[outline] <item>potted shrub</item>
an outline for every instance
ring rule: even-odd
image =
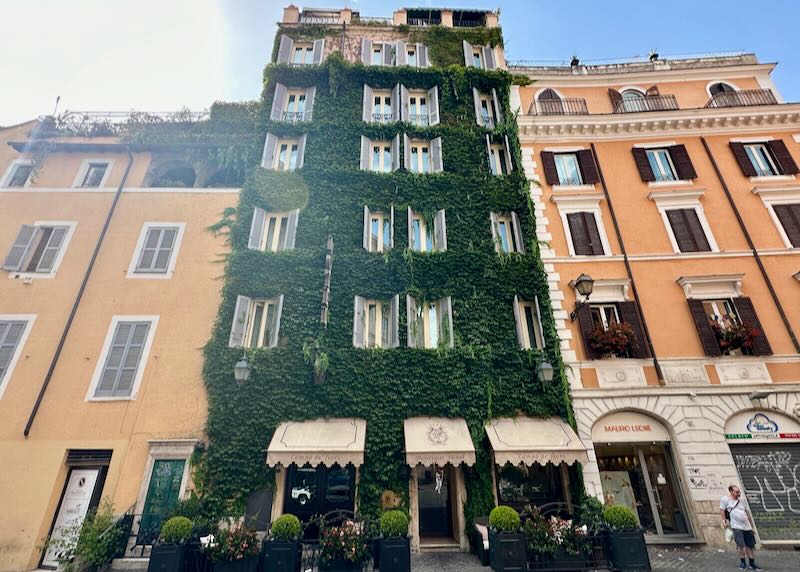
[[[495,572],[522,572],[526,570],[527,557],[525,536],[520,529],[521,522],[519,513],[511,507],[505,506],[498,506],[493,509],[489,516],[489,558],[491,569]]]
[[[192,521],[185,517],[177,516],[167,520],[161,528],[158,541],[152,548],[148,566],[148,572],[165,572],[182,570],[188,550],[188,541],[192,535],[193,525]]]
[[[261,566],[262,572],[296,572],[300,565],[300,547],[301,521],[293,514],[283,514],[271,524],[269,536],[263,544],[261,555]]]
[[[635,514],[628,508],[621,505],[611,505],[604,510],[604,519],[610,531],[609,536],[610,559],[615,570],[626,571],[649,571],[651,568],[643,531],[639,526]]]
[[[366,542],[362,523],[357,523],[351,520],[346,520],[342,524],[324,526],[321,531],[320,538],[320,549],[319,570],[329,572],[350,572],[359,571],[369,556],[369,549]]]
[[[719,345],[721,352],[725,355],[740,355],[744,354],[748,355],[752,354],[753,340],[760,335],[759,330],[741,322],[730,318],[720,317],[711,321],[711,327]]]
[[[589,335],[589,342],[592,349],[598,353],[604,358],[625,357],[629,356],[631,351],[638,347],[636,336],[632,327],[628,323],[622,322],[609,324],[608,328],[598,327]]]
[[[380,572],[410,572],[410,540],[408,536],[409,520],[405,513],[399,510],[390,510],[383,513],[380,519],[380,528],[381,534],[379,554]]]
[[[523,527],[530,559],[529,569],[539,569],[580,570],[586,568],[588,557],[592,549],[592,545],[587,535],[587,525],[576,526],[572,521],[552,516],[547,519],[534,507]]]
[[[209,538],[205,550],[212,562],[214,572],[257,572],[260,548],[256,531],[242,526],[220,530],[216,535]]]

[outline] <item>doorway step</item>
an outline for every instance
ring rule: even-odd
[[[701,545],[706,543],[704,541],[693,537],[687,534],[672,534],[659,536],[655,535],[649,535],[645,534],[645,541],[647,545]]]
[[[432,537],[430,538],[424,538],[420,539],[420,552],[460,552],[460,545],[454,538],[440,537]]]

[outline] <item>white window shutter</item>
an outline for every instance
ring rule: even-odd
[[[364,84],[363,89],[364,89],[363,98],[362,120],[365,122],[372,122],[373,120],[372,114],[374,97],[374,93],[372,88],[366,84]]]
[[[265,223],[266,215],[266,211],[259,207],[255,207],[252,219],[248,243],[248,249],[258,250],[261,248],[261,244]]]
[[[516,244],[517,246],[517,252],[524,254],[525,252],[525,246],[522,238],[522,234],[521,229],[520,220],[516,212],[511,212],[513,230]]]
[[[395,43],[396,57],[396,66],[402,66],[407,65],[407,56],[406,43],[402,41],[398,41]]]
[[[315,98],[316,90],[316,86],[311,86],[306,89],[306,99],[304,115],[303,120],[308,121],[312,120],[313,116],[313,109]]]
[[[390,242],[389,247],[392,248],[394,247],[394,218],[395,210],[393,204],[390,208]]]
[[[465,67],[473,67],[473,49],[471,45],[465,39],[462,44],[465,60]]]
[[[229,340],[229,347],[240,347],[244,344],[245,330],[250,309],[251,301],[250,297],[239,295],[237,296]]]
[[[492,95],[496,116],[498,124],[503,122],[502,113],[499,97],[495,88],[492,88]]]
[[[448,335],[448,347],[454,347],[453,330],[453,325],[452,304],[451,297],[448,296],[440,301],[439,306],[441,316],[440,321],[443,327],[443,332],[446,328]],[[442,332],[440,332],[439,338],[441,341],[441,336]]]
[[[318,39],[313,42],[313,47],[312,60],[313,64],[321,64],[323,59],[324,53],[324,47],[325,39]]]
[[[440,120],[439,108],[438,87],[434,85],[428,92],[429,120],[429,125],[431,126],[439,124]]]
[[[394,66],[394,44],[387,42],[383,42],[382,46],[383,58],[383,66]]]
[[[362,38],[361,49],[361,60],[364,65],[368,67],[371,63],[372,43],[368,38]]]
[[[307,133],[300,136],[298,143],[297,170],[298,169],[302,168],[304,164],[304,157],[305,149],[307,141]]]
[[[12,246],[6,257],[2,267],[4,270],[15,271],[20,270],[23,263],[27,256],[36,235],[37,227],[32,225],[28,225],[22,224]]]
[[[496,62],[495,60],[494,49],[489,45],[482,47],[484,59],[484,68],[487,70],[496,70]]]
[[[421,44],[417,44],[417,50],[418,66],[421,68],[425,68],[429,67],[429,57],[428,50],[427,46]]]
[[[299,216],[299,208],[289,212],[287,224],[286,245],[286,250],[292,250],[295,248],[296,234]]]
[[[38,264],[36,268],[36,272],[48,273],[52,270],[59,251],[69,230],[69,227],[59,226],[53,227],[45,248],[40,256]],[[170,251],[170,257],[173,255]]]
[[[527,349],[524,342],[524,333],[525,329],[522,320],[523,320],[522,313],[520,310],[519,299],[517,295],[515,295],[513,301],[513,309],[516,327],[516,333],[519,346],[524,349]]]
[[[360,169],[363,170],[370,170],[371,148],[371,141],[366,137],[362,135],[361,138],[361,146]]]
[[[403,162],[403,166],[407,171],[411,171],[411,143],[410,139],[408,135],[404,133],[403,135],[404,143],[404,147],[403,151],[404,155]]]
[[[490,216],[491,230],[494,247],[496,252],[501,252],[501,248],[500,241],[498,235],[498,228],[499,226],[497,214],[491,211]]]
[[[280,43],[277,60],[277,63],[290,64],[291,56],[293,48],[293,40],[287,36],[281,35]]]
[[[431,140],[430,145],[431,154],[432,170],[435,174],[443,171],[442,146],[442,137],[438,137]]]
[[[273,170],[274,168],[274,159],[278,140],[276,136],[270,133],[267,133],[265,140],[264,148],[262,158],[261,166],[266,169]]]
[[[447,251],[447,245],[446,222],[445,210],[441,208],[436,214],[434,220],[434,228],[435,250],[438,251]]]
[[[270,340],[269,341],[269,347],[273,348],[277,346],[280,332],[280,328],[281,322],[284,299],[284,295],[282,293],[278,298],[277,303],[275,319],[275,326]]]
[[[407,346],[410,348],[417,348],[417,329],[421,326],[417,322],[416,300],[408,294],[406,297],[407,323]]]
[[[408,247],[413,250],[418,250],[418,246],[414,245],[413,224],[413,212],[410,206],[407,209],[407,217],[408,239]]]
[[[511,151],[511,146],[507,134],[504,138],[504,150],[506,157],[506,165],[508,172],[504,174],[510,174],[513,170],[512,158]]]
[[[391,153],[392,157],[392,170],[395,171],[400,168],[400,138],[399,134],[396,134],[392,141]]]
[[[490,171],[493,175],[497,175],[495,164],[493,160],[490,136],[487,133],[486,137],[487,157],[489,164]]]
[[[365,250],[369,250],[370,228],[370,212],[369,208],[365,204],[364,209],[364,221],[363,230],[362,245]]]
[[[542,324],[541,311],[541,307],[539,303],[539,299],[538,296],[535,296],[535,304],[536,314],[539,332],[539,334],[541,341],[541,349],[543,349],[545,345],[545,339],[544,332]]]
[[[355,296],[354,301],[353,337],[353,346],[359,348],[364,348],[364,327],[365,299],[359,296]]]
[[[477,126],[484,127],[482,119],[481,105],[480,94],[476,87],[472,88],[474,107]]]
[[[279,121],[282,119],[284,102],[285,102],[287,89],[282,83],[276,83],[270,115],[270,119],[273,121]]]
[[[399,347],[399,295],[394,295],[391,300],[390,309],[390,347]]]
[[[396,84],[392,92],[392,117],[393,121],[401,121],[408,120],[408,92],[406,88],[400,84]]]

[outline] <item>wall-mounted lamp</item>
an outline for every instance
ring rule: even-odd
[[[583,297],[583,302],[586,302],[593,291],[594,281],[590,276],[582,272],[577,278],[569,282],[569,285],[576,290],[579,295]],[[572,321],[576,320],[576,311],[572,311],[570,315]]]
[[[243,384],[249,380],[252,369],[250,365],[247,360],[246,351],[242,357],[234,366],[233,370],[235,379],[238,384]]]
[[[537,368],[537,375],[540,382],[544,383],[551,382],[554,376],[554,368],[549,362],[545,361],[541,361]]]

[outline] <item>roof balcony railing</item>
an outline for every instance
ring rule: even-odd
[[[668,94],[666,95],[650,95],[633,98],[623,98],[615,106],[614,113],[636,113],[645,112],[668,111],[680,109],[674,95]]]
[[[571,115],[589,115],[587,104],[585,98],[562,98],[560,99],[543,99],[535,100],[531,105],[529,111],[530,115],[548,116]]]
[[[778,102],[773,92],[769,89],[754,89],[750,90],[728,91],[718,93],[712,96],[705,106],[707,108],[738,107],[772,105],[776,105]]]
[[[341,23],[341,18],[336,16],[308,16],[300,15],[300,23],[307,24],[337,24]]]
[[[407,23],[412,26],[433,26],[441,24],[441,19],[429,18],[408,18]]]

